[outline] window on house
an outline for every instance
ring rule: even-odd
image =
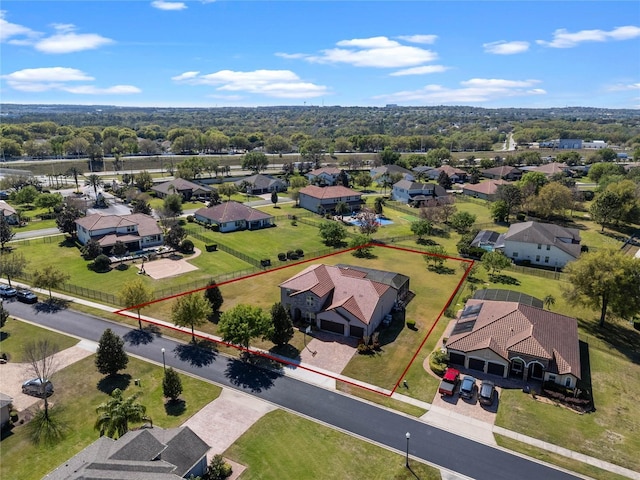
[[[308,295],[306,298],[306,302],[307,306],[311,306],[311,307],[315,305],[315,297],[311,295]]]
[[[536,260],[534,261],[539,262],[540,260],[540,255],[536,255]]]
[[[518,252],[513,252],[512,255],[515,259],[516,258],[518,257]]]
[[[567,387],[571,387],[571,378],[566,378],[565,382],[565,386]]]
[[[548,265],[550,258],[551,257],[546,256],[545,257],[544,263],[547,263]]]
[[[552,382],[555,382],[556,380],[556,376],[554,375],[549,375],[548,380]]]
[[[541,250],[542,246],[541,244],[538,244],[537,247],[538,250]]]
[[[547,245],[546,248],[547,252],[548,250],[549,252],[551,245]]]

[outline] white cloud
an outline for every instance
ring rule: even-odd
[[[508,55],[521,53],[527,51],[529,48],[529,43],[525,41],[498,41],[494,42],[482,44],[486,53],[489,53],[503,55]]]
[[[142,91],[136,87],[128,85],[120,85],[104,88],[100,88],[90,85],[74,85],[69,83],[76,82],[93,82],[95,78],[78,69],[63,67],[46,67],[44,68],[24,69],[2,76],[8,86],[16,90],[27,92],[41,92],[53,90],[65,91],[70,93],[79,94],[124,94],[139,93]]]
[[[407,36],[402,36],[396,37],[402,40],[412,43],[425,44],[434,44],[438,37],[437,35],[405,35]]]
[[[29,38],[36,37],[40,35],[39,33],[34,31],[27,27],[21,25],[8,22],[5,18],[6,11],[0,9],[0,41],[4,42],[8,40],[13,37],[20,36],[25,36]],[[19,42],[24,42],[24,40],[16,40]]]
[[[434,104],[453,104],[462,105],[472,103],[481,103],[506,97],[541,95],[546,94],[545,90],[531,87],[541,82],[537,80],[516,81],[500,79],[481,79],[477,78],[461,82],[461,88],[449,88],[441,85],[431,84],[417,90],[396,92],[392,94],[375,96],[374,98],[391,103],[416,102]]]
[[[451,68],[446,66],[440,65],[430,65],[424,66],[414,67],[402,70],[397,71],[390,74],[390,76],[400,76],[417,75],[421,75],[445,72]]]
[[[112,43],[115,41],[97,34],[79,34],[75,33],[76,26],[70,24],[53,24],[54,27],[58,33],[38,41],[34,45],[35,49],[44,53],[56,54],[69,53],[95,49]]]
[[[154,0],[151,4],[154,8],[167,11],[177,11],[182,10],[187,8],[187,5],[183,2],[171,2],[163,0]]]
[[[609,91],[621,91],[636,90],[640,90],[640,82],[636,83],[627,84],[619,83],[611,86],[607,88]]]
[[[537,40],[537,44],[553,48],[572,48],[584,42],[604,42],[612,40],[626,40],[640,37],[640,27],[634,26],[621,26],[608,31],[598,29],[590,30],[584,30],[573,33],[568,32],[566,29],[559,29],[554,32],[552,41]]]
[[[191,85],[203,85],[216,87],[217,91],[245,92],[279,98],[303,98],[323,96],[328,93],[327,87],[303,81],[293,72],[288,70],[258,70],[245,72],[222,70],[214,73],[202,75],[198,72],[187,72],[171,78],[176,82]]]
[[[283,53],[277,54],[284,58],[300,58],[313,63],[343,63],[358,67],[391,68],[399,68],[416,66],[438,59],[437,54],[433,51],[414,46],[403,45],[396,41],[383,36],[360,39],[343,40],[336,43],[339,48],[335,48],[323,50],[318,54],[289,54]]]

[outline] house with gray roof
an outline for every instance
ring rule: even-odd
[[[446,173],[450,180],[454,183],[463,183],[467,181],[468,175],[466,171],[453,167],[449,165],[443,165],[443,166],[427,171],[426,174],[429,179],[437,181],[439,177],[442,172]]]
[[[575,388],[577,382],[581,377],[581,368],[577,319],[521,303],[512,302],[470,299],[466,303],[447,338],[445,346],[449,357],[449,363],[488,374],[522,379],[525,384],[528,379],[543,381],[550,381],[568,388]]]
[[[382,183],[380,179],[389,178],[393,175],[400,175],[404,179],[410,181],[415,181],[415,174],[411,171],[397,165],[390,164],[388,165],[383,165],[375,167],[370,170],[370,174],[378,183]]]
[[[180,178],[176,178],[170,181],[161,183],[153,186],[151,190],[156,193],[158,198],[164,198],[169,195],[174,194],[178,194],[182,196],[184,201],[188,201],[192,198],[209,198],[216,191],[209,186],[202,185]]]
[[[508,231],[503,238],[503,245],[496,244],[494,248],[499,249],[516,263],[522,263],[553,268],[562,268],[569,262],[579,258],[581,251],[581,242],[579,230],[552,224],[530,221],[511,224]]]
[[[297,321],[305,319],[320,329],[346,336],[360,338],[371,335],[378,327],[384,318],[398,304],[400,292],[408,292],[409,278],[400,274],[348,266],[333,266],[321,264],[314,264],[280,284],[281,302],[289,311],[293,319]]]
[[[47,480],[84,480],[88,479],[131,480],[170,480],[203,475],[207,468],[206,455],[210,447],[188,427],[168,429],[153,427],[128,432],[116,440],[105,436],[100,438],[43,478]]]
[[[312,170],[312,171],[306,174],[306,176],[310,184],[315,184],[323,186],[329,186],[336,185],[338,179],[343,171],[336,167],[323,167],[321,168]]]
[[[201,208],[196,211],[194,215],[196,220],[203,223],[217,226],[219,231],[223,233],[246,229],[250,230],[254,230],[273,226],[273,216],[235,201],[228,201],[206,208]]]
[[[523,171],[516,167],[507,165],[501,166],[483,170],[481,172],[482,176],[488,179],[516,181],[520,179],[523,175]]]
[[[91,240],[97,240],[104,249],[109,249],[119,241],[123,242],[131,252],[137,251],[156,246],[163,245],[164,241],[162,230],[153,217],[141,213],[125,215],[102,215],[98,213],[76,219],[77,237],[80,243],[84,245]]]
[[[287,185],[283,180],[267,175],[261,174],[257,174],[252,176],[235,181],[234,183],[241,193],[248,193],[252,195],[256,195],[274,192],[283,192],[287,190]]]
[[[403,179],[395,183],[392,188],[391,199],[418,207],[430,200],[434,200],[440,203],[449,203],[449,196],[444,188],[435,183],[421,183]]]

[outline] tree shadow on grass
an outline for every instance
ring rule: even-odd
[[[117,374],[115,375],[109,375],[104,377],[97,382],[97,387],[100,391],[109,395],[117,388],[123,391],[127,389],[131,382],[131,375],[127,374]]]
[[[150,325],[143,328],[142,330],[140,329],[131,330],[122,337],[128,343],[135,346],[140,345],[145,345],[152,342],[155,337],[160,337],[161,333],[160,329],[154,325]]]
[[[451,275],[455,273],[455,269],[448,267],[444,265],[429,265],[428,268],[429,271],[439,274],[442,274]]]
[[[0,342],[6,340],[10,335],[10,333],[2,331],[0,331]]]
[[[209,365],[216,359],[217,353],[215,345],[211,342],[204,340],[187,343],[175,347],[174,351],[177,357],[182,361],[189,362],[192,366],[201,367]]]
[[[520,285],[520,281],[514,277],[504,274],[499,274],[493,273],[489,275],[490,281],[494,283],[499,283],[511,285]]]
[[[275,380],[283,374],[257,367],[250,363],[235,359],[230,359],[225,370],[225,375],[233,385],[249,390],[254,393],[258,393],[273,386]]]
[[[179,416],[183,414],[186,410],[186,402],[180,398],[175,400],[170,400],[165,403],[165,411],[167,415],[172,416]]]
[[[68,308],[70,302],[68,300],[57,298],[50,298],[43,302],[39,302],[33,305],[34,310],[38,313],[47,313],[52,314]]]
[[[579,327],[584,331],[592,336],[601,340],[627,357],[632,362],[636,364],[640,364],[640,331],[634,330],[632,326],[627,326],[621,323],[623,321],[613,320],[606,321],[603,327],[598,327],[598,319],[584,319],[578,318]]]
[[[591,370],[589,350],[589,346],[587,342],[579,341],[580,362],[581,372],[581,377],[576,386],[591,400],[593,411],[596,411],[595,400],[593,396],[591,374]]]

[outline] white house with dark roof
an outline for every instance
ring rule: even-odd
[[[240,192],[255,195],[274,192],[283,192],[287,190],[287,185],[283,180],[267,175],[261,174],[257,174],[235,181],[234,183]]]
[[[211,207],[198,209],[194,215],[195,219],[200,222],[218,226],[219,231],[223,233],[246,229],[253,230],[273,226],[273,216],[235,201],[228,201]]]
[[[445,172],[449,178],[453,183],[462,183],[467,181],[468,175],[466,171],[453,167],[449,165],[443,165],[443,166],[427,171],[426,174],[429,179],[437,181],[441,173]]]
[[[203,475],[208,467],[206,455],[210,447],[188,427],[168,429],[154,427],[129,431],[116,440],[103,436],[61,465],[43,478],[47,480],[83,480],[90,479],[135,480],[153,479],[158,480],[171,480]]]
[[[567,228],[557,225],[531,221],[512,224],[503,238],[503,245],[496,244],[496,249],[500,249],[506,256],[518,263],[524,263],[555,268],[562,268],[569,262],[579,258],[581,251],[581,242],[579,229]]]
[[[184,201],[189,201],[192,197],[199,198],[208,198],[216,191],[209,186],[202,185],[180,178],[176,178],[170,181],[161,183],[153,186],[150,190],[154,191],[159,198],[164,198],[169,195],[174,194],[178,194],[182,196]]]
[[[108,249],[120,241],[127,245],[128,250],[133,252],[164,244],[163,232],[154,218],[148,215],[138,213],[126,215],[108,215],[94,214],[79,218],[76,222],[78,241],[84,245],[91,240],[97,240],[103,248]]]
[[[345,203],[352,211],[356,211],[360,209],[362,204],[362,194],[358,192],[343,186],[333,186],[321,187],[313,185],[309,185],[299,190],[299,205],[304,208],[312,212],[322,214],[334,211],[337,204],[341,202]]]
[[[423,183],[415,182],[403,179],[395,183],[392,188],[391,196],[392,200],[400,201],[406,204],[419,205],[430,200],[435,200],[444,203],[449,203],[449,197],[445,189],[435,183]]]
[[[328,186],[336,185],[338,179],[342,171],[342,170],[336,167],[323,167],[321,168],[312,170],[312,171],[306,174],[306,176],[310,184],[316,184]]]
[[[308,267],[301,272],[280,284],[281,302],[289,311],[294,320],[305,319],[321,329],[342,335],[359,338],[370,335],[376,330],[386,315],[390,313],[398,301],[400,292],[408,292],[409,277],[391,272],[369,271],[356,267],[316,264]]]
[[[581,369],[577,319],[520,303],[471,299],[466,303],[446,341],[446,347],[450,364],[499,376],[520,378],[525,382],[529,379],[543,381],[551,381],[568,388],[575,388],[577,380],[581,378]]]

